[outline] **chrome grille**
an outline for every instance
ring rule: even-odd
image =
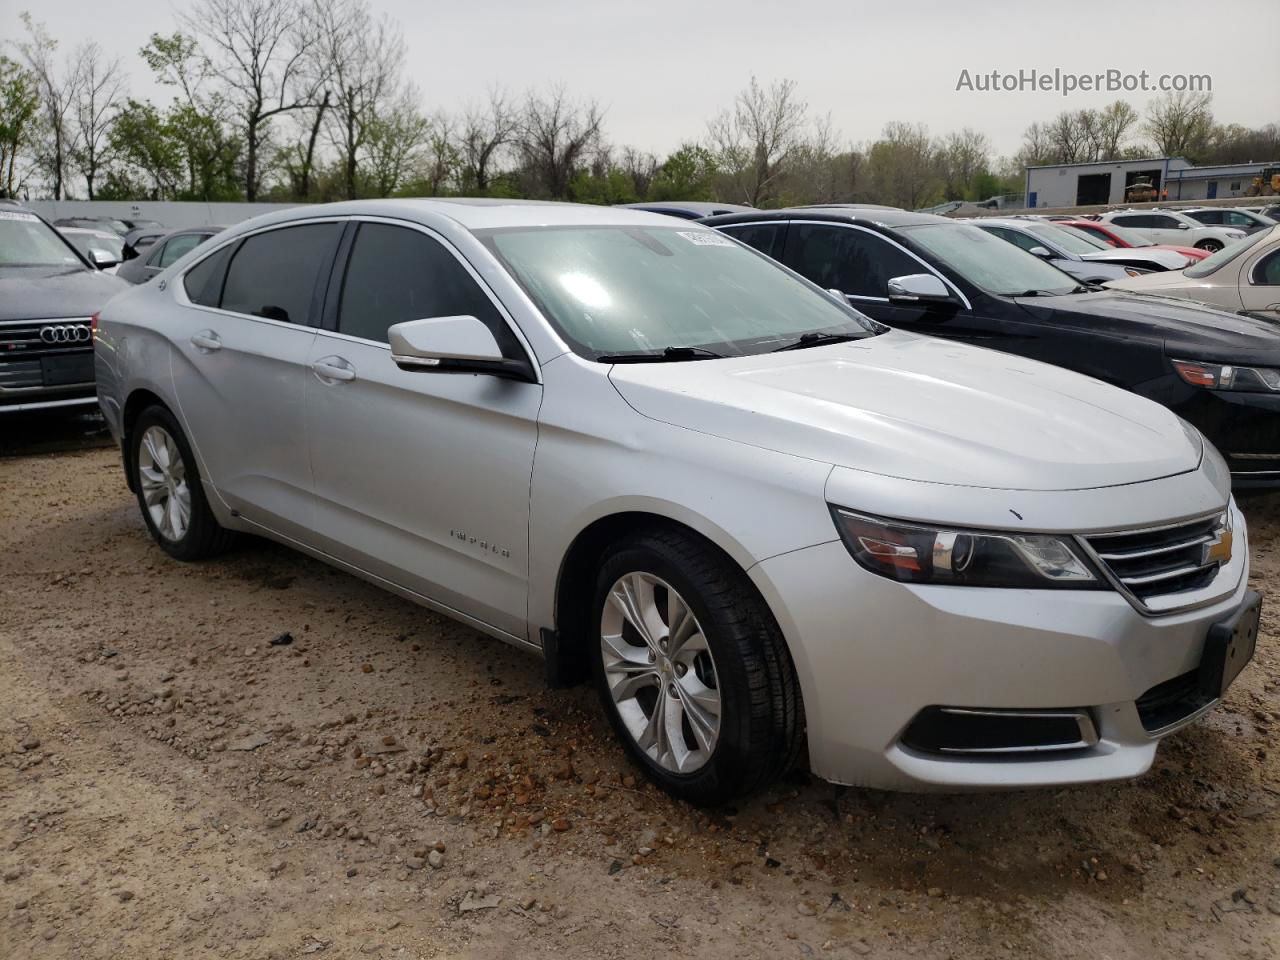
[[[59,355],[70,350],[92,350],[92,340],[89,320],[84,318],[54,319],[0,322],[0,365],[35,360],[43,356]]]
[[[1147,612],[1166,612],[1204,601],[1203,591],[1212,586],[1222,567],[1232,556],[1232,534],[1228,512],[1224,511],[1204,517],[1158,528],[1091,535],[1082,538],[1118,587]]]

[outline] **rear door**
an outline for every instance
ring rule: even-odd
[[[311,345],[305,391],[306,425],[315,490],[315,524],[321,549],[338,558],[522,640],[527,637],[529,491],[542,386],[483,375],[403,370],[392,361],[386,331],[397,322],[469,314],[487,323],[507,357],[529,356],[508,317],[468,263],[440,237],[416,225],[367,220],[354,225],[329,288],[325,326]]]
[[[284,226],[256,233],[220,249],[176,280],[191,307],[175,312],[171,335],[176,351],[173,369],[181,416],[206,480],[225,504],[248,519],[297,540],[309,542],[312,484],[304,433],[303,397],[308,358],[319,316],[323,280],[327,280],[342,228],[337,220]]]
[[[1240,296],[1245,310],[1280,320],[1280,249],[1274,246],[1270,253],[1265,253],[1250,266],[1241,270]]]

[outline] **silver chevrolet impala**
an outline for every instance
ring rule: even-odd
[[[193,561],[221,551],[238,531],[270,537],[544,657],[553,683],[591,678],[624,748],[664,788],[699,804],[757,789],[802,759],[829,781],[899,789],[961,789],[1075,783],[1139,775],[1151,765],[1159,738],[1210,710],[1252,655],[1261,599],[1247,588],[1248,541],[1222,459],[1197,432],[1159,405],[1053,366],[883,327],[750,248],[701,226],[631,209],[477,200],[400,200],[303,207],[254,219],[215,237],[144,285],[116,297],[94,322],[99,397],[150,533],[172,557]],[[949,279],[921,263],[919,275],[897,278],[905,290]]]

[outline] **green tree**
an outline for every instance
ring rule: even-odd
[[[0,195],[14,197],[22,184],[18,168],[18,158],[31,143],[32,128],[39,102],[35,76],[20,64],[4,56],[0,56]]]
[[[685,200],[709,201],[713,199],[712,185],[716,170],[715,158],[709,149],[697,144],[685,143],[665,159],[650,185],[645,199],[652,201]]]

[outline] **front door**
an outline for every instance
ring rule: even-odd
[[[192,305],[174,313],[171,339],[178,351],[172,367],[180,414],[206,480],[228,507],[250,520],[294,538],[306,541],[312,484],[304,439],[303,396],[308,359],[318,317],[317,280],[327,276],[342,224],[331,222],[299,225],[254,234],[202,261],[180,280]]]
[[[476,374],[402,370],[391,359],[386,330],[395,323],[440,316],[473,315],[488,324],[507,356],[520,357],[524,348],[501,311],[458,255],[427,231],[411,226],[369,221],[359,223],[345,264],[334,277],[329,321],[311,346],[305,393],[307,430],[315,493],[315,525],[323,550],[366,571],[522,639],[527,637],[528,504],[542,386]]]

